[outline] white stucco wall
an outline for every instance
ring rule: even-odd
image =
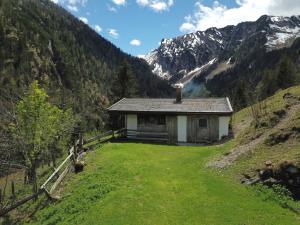
[[[126,129],[129,130],[137,130],[137,115],[135,114],[127,114],[126,117]],[[135,136],[136,134],[135,132],[129,131],[127,133],[127,137],[128,135],[131,136]]]
[[[229,127],[230,117],[228,116],[224,117],[226,116],[222,117],[219,117],[219,139],[220,139],[224,136],[228,136],[229,132]]]
[[[178,137],[178,142],[187,142],[187,116],[177,116],[177,121]]]

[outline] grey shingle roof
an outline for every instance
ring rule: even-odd
[[[183,98],[182,103],[176,103],[174,99],[168,99],[134,98],[124,98],[107,109],[111,112],[128,112],[126,113],[135,112],[142,112],[165,113],[196,113],[225,114],[231,114],[233,111],[230,102],[228,98]]]

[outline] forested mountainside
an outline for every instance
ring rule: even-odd
[[[243,59],[243,60],[227,70],[220,73],[212,79],[206,80],[206,84],[207,90],[217,96],[220,95],[227,95],[231,97],[236,109],[240,109],[244,107],[271,96],[276,92],[298,84],[300,81],[300,37],[294,41],[291,47],[276,50],[267,52],[261,49],[253,52]],[[201,83],[201,78],[196,78],[196,82]]]
[[[171,91],[170,86],[152,73],[146,62],[123,52],[108,41],[103,38],[88,26],[57,5],[48,0],[0,0],[0,74],[1,106],[5,108],[11,99],[19,98],[33,81],[37,80],[45,87],[53,102],[63,107],[72,107],[74,111],[82,116],[83,120],[87,122],[89,128],[101,128],[104,124],[104,108],[115,100],[114,95],[111,90],[113,80],[121,66],[125,63],[130,66],[137,81],[137,95],[153,97],[170,95]]]
[[[266,15],[253,22],[245,22],[241,23],[236,26],[228,26],[220,29],[214,28],[210,28],[205,31],[199,31],[174,38],[162,40],[161,44],[159,48],[149,53],[145,58],[156,74],[161,77],[168,80],[172,83],[180,82],[185,84],[185,91],[187,95],[204,96],[202,95],[221,96],[230,95],[236,108],[240,108],[248,105],[251,98],[264,98],[273,94],[275,90],[297,84],[297,79],[294,79],[297,74],[299,79],[299,42],[295,41],[300,37],[300,16],[284,17],[266,16]],[[286,76],[287,84],[276,84],[277,75],[279,70]],[[256,88],[260,82],[260,86],[270,90],[266,93]],[[248,96],[255,91],[256,97]],[[274,82],[267,86],[270,80]],[[270,73],[274,75],[272,80]]]

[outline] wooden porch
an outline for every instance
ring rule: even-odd
[[[125,129],[126,134],[125,135],[128,139],[139,140],[153,141],[164,142],[168,142],[169,140],[169,136],[167,131],[157,132],[159,131],[141,131],[137,130]]]

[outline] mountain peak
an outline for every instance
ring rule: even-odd
[[[241,51],[254,51],[254,48],[265,49],[265,51],[271,51],[290,46],[297,37],[300,37],[300,16],[285,17],[283,16],[274,16],[262,15],[257,21],[251,22],[244,22],[234,26],[230,25],[222,28],[211,27],[204,31],[198,31],[169,39],[163,39],[160,46],[145,56],[146,61],[149,63],[155,73],[159,76],[172,82],[176,82],[183,79],[196,69],[227,61],[232,57],[236,55]],[[193,76],[198,76],[203,70],[197,73]],[[209,63],[214,59],[214,63]]]

